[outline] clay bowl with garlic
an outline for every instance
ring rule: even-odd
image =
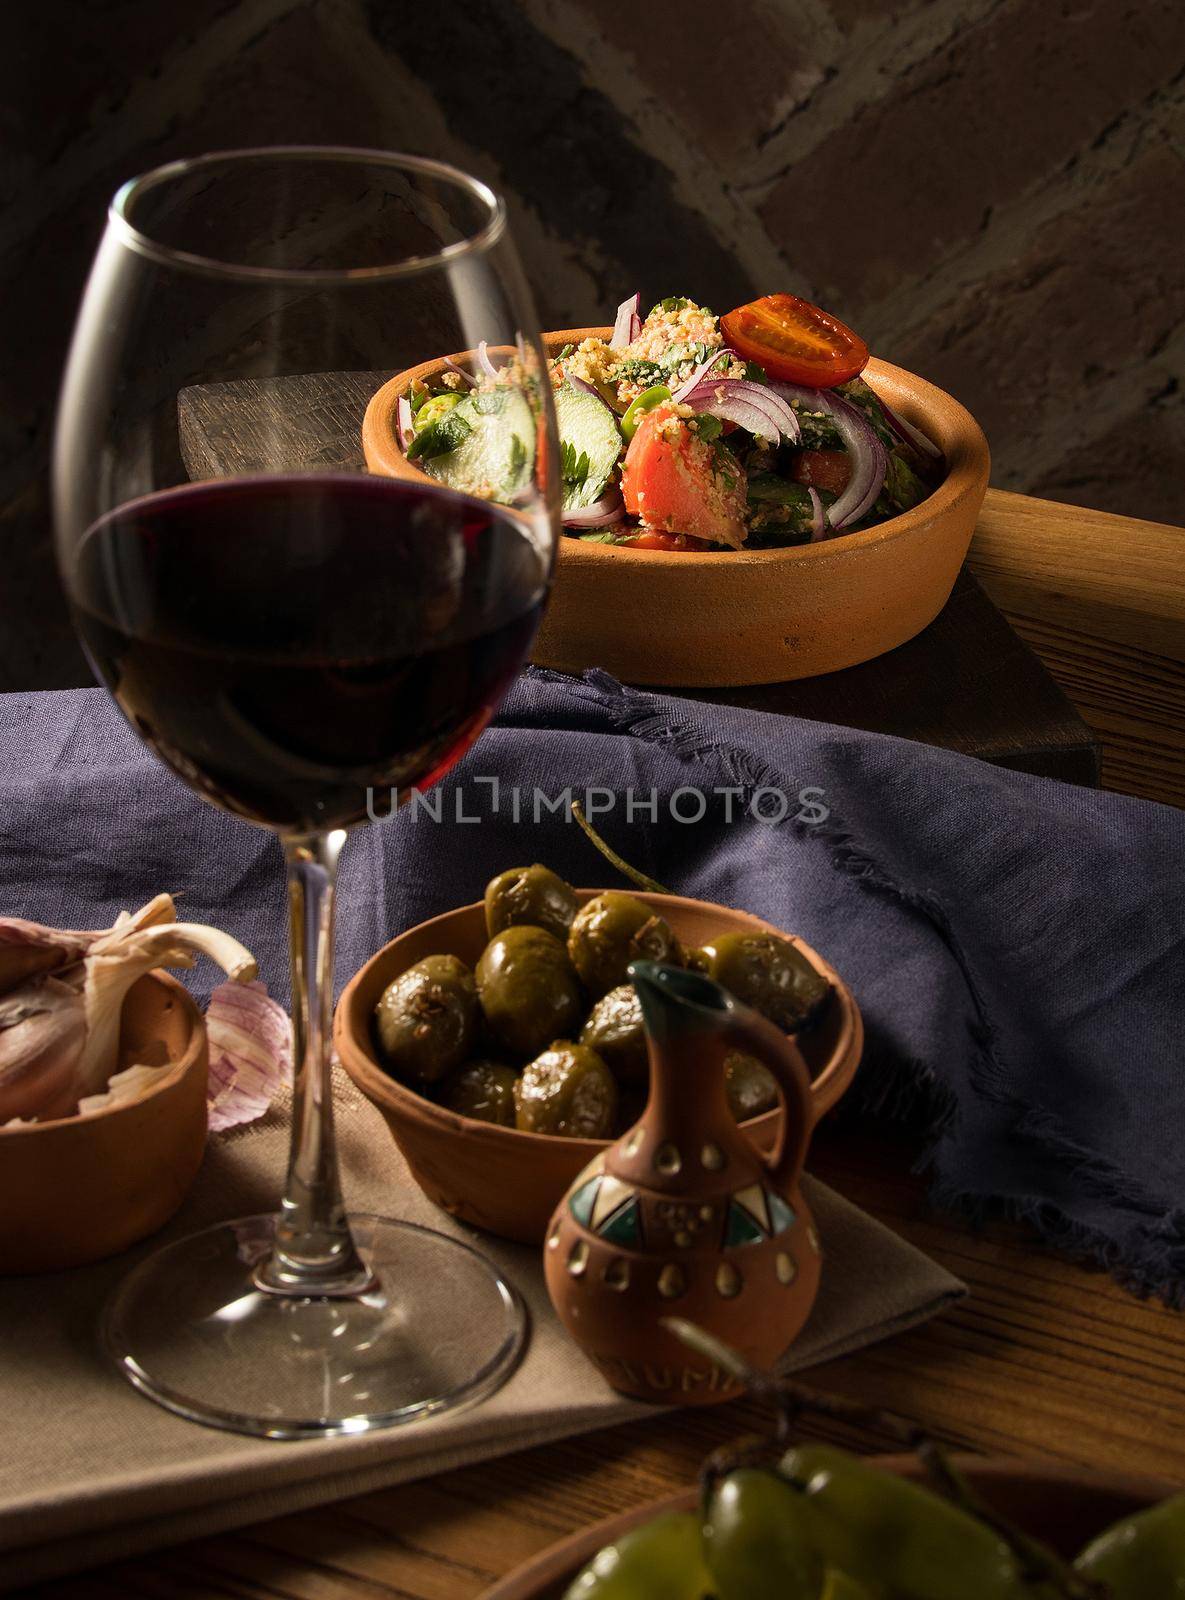
[[[204,1018],[183,985],[159,971],[139,979],[123,998],[118,1070],[134,1064],[169,1068],[137,1097],[88,1114],[0,1127],[0,1275],[41,1273],[84,1265],[117,1253],[161,1228],[179,1207],[197,1175],[206,1144],[208,1047]]]
[[[988,482],[990,455],[982,430],[962,405],[936,386],[897,366],[872,357],[862,376],[899,415],[923,431],[944,452],[946,475],[925,501],[877,526],[816,543],[771,550],[688,553],[642,550],[561,538],[551,598],[531,655],[534,663],[573,674],[597,666],[632,684],[676,687],[753,685],[816,676],[867,661],[910,640],[935,619],[948,599],[968,548]],[[413,382],[437,380],[446,366],[443,357],[399,373],[374,393],[364,417],[362,440],[367,467],[374,473],[420,482],[434,481],[406,457],[398,442],[395,410]],[[608,327],[559,330],[542,336],[548,355],[588,337],[610,338]],[[470,367],[472,351],[446,358]]]
[[[355,975],[342,994],[335,1014],[334,1039],[340,1059],[352,1081],[382,1114],[417,1183],[432,1201],[463,1222],[497,1235],[529,1244],[541,1244],[554,1208],[583,1167],[611,1142],[527,1132],[465,1117],[431,1101],[389,1075],[381,1063],[373,1032],[374,1009],[385,988],[404,971],[429,955],[454,955],[474,967],[487,940],[484,905],[479,902],[444,914],[409,929],[376,953]],[[832,991],[817,1022],[797,1038],[812,1079],[812,1107],[815,1121],[834,1105],[850,1085],[863,1051],[863,1020],[850,990],[833,968],[804,941],[784,934],[829,982]],[[664,917],[683,946],[698,946],[727,932],[782,932],[750,913],[686,897],[630,891]],[[765,1153],[773,1149],[783,1115],[779,1108],[742,1124],[756,1146]],[[576,890],[581,906],[605,890]]]

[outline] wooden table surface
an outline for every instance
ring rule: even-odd
[[[909,1145],[867,1127],[820,1131],[810,1161],[817,1174],[965,1280],[972,1293],[957,1309],[915,1331],[812,1371],[811,1384],[909,1415],[945,1439],[970,1447],[1162,1476],[1185,1484],[1185,1317],[1127,1295],[1107,1277],[1049,1254],[1023,1229],[994,1224],[982,1233],[930,1211]],[[665,1415],[205,1540],[28,1591],[48,1600],[127,1600],[131,1597],[233,1597],[237,1600],[466,1600],[532,1554],[578,1527],[690,1481],[706,1450],[754,1427],[756,1410],[745,1403]],[[1185,807],[1185,531],[992,491],[972,545],[971,565],[992,597],[1045,662],[1102,741],[1106,787]],[[889,1447],[886,1439],[823,1425],[816,1431],[872,1450]]]

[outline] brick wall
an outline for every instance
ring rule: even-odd
[[[0,621],[0,688],[87,682],[62,610],[50,559],[44,475],[54,396],[75,304],[111,191],[132,171],[205,148],[268,141],[349,142],[441,154],[504,188],[545,326],[596,321],[625,292],[693,292],[718,308],[778,286],[817,298],[867,334],[876,351],[944,384],[976,411],[991,437],[997,485],[1185,523],[1185,270],[1185,7],[1175,0],[443,0],[432,6],[387,0],[142,0],[42,0],[10,21],[0,140],[0,547],[6,572]]]

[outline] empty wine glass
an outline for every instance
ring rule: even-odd
[[[161,1248],[128,1275],[104,1315],[105,1345],[130,1382],[175,1412],[219,1426],[280,1438],[352,1432],[404,1422],[490,1391],[513,1365],[525,1333],[520,1303],[491,1265],[469,1246],[410,1223],[344,1213],[335,1146],[329,1070],[335,866],[349,830],[367,817],[367,796],[425,786],[449,768],[478,736],[527,654],[547,597],[558,527],[553,409],[535,314],[498,199],[482,183],[432,161],[363,150],[283,148],[213,154],[163,167],[125,185],[115,198],[78,317],[61,400],[53,464],[57,551],[64,586],[87,656],[142,739],[201,796],[280,837],[288,866],[296,1074],[290,1163],[279,1213],[222,1225]],[[388,373],[486,342],[497,375],[483,381],[517,419],[493,499],[367,474],[360,449],[361,408]]]

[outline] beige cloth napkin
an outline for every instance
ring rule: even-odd
[[[647,1414],[650,1408],[617,1396],[563,1333],[549,1306],[536,1251],[473,1234],[433,1207],[416,1187],[378,1114],[338,1073],[337,1110],[347,1203],[357,1211],[394,1214],[476,1242],[518,1288],[529,1308],[532,1330],[525,1359],[503,1389],[474,1407],[371,1435],[282,1443],[243,1437],[185,1422],[137,1394],[103,1362],[95,1336],[100,1308],[113,1284],[154,1245],[219,1220],[273,1209],[286,1156],[287,1107],[276,1107],[259,1123],[213,1140],[193,1193],[165,1234],[114,1261],[69,1273],[0,1281],[0,1586],[5,1589],[382,1487]],[[808,1192],[827,1254],[820,1297],[787,1365],[800,1369],[881,1339],[933,1315],[966,1292],[959,1281],[824,1186],[812,1181]]]

